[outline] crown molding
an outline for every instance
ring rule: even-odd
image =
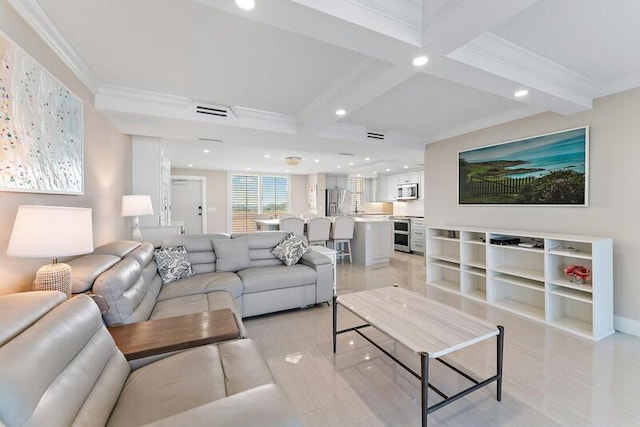
[[[9,3],[16,11],[70,69],[91,92],[95,93],[100,86],[100,82],[84,61],[80,57],[71,46],[53,22],[37,2],[36,0],[8,0]]]
[[[491,33],[485,33],[447,55],[447,57],[493,74],[547,94],[562,101],[550,110],[565,114],[592,109],[592,99],[604,90],[600,84],[503,38]]]
[[[295,117],[279,113],[234,106],[223,106],[233,113],[227,117],[205,116],[195,113],[195,106],[201,104],[212,104],[210,102],[119,86],[105,84],[101,86],[95,95],[95,106],[98,110],[125,113],[129,113],[191,121],[277,132],[291,134],[297,134],[297,124]]]

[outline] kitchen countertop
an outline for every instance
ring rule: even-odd
[[[385,217],[354,217],[354,219],[356,223],[375,222],[390,222],[393,221]]]

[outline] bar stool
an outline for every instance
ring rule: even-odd
[[[348,255],[349,257],[350,263],[352,263],[351,247],[350,242],[353,237],[355,220],[351,217],[338,217],[333,220],[329,240],[332,244],[332,248],[338,252],[337,257],[343,258]],[[344,251],[344,245],[346,244],[348,251]],[[339,250],[340,246],[343,249]]]
[[[289,231],[293,233],[297,236],[304,236],[304,220],[300,218],[292,217],[281,219],[279,221],[279,229],[282,230]]]
[[[326,247],[327,241],[330,237],[331,221],[329,218],[323,217],[316,217],[308,220],[307,225],[307,238],[310,245],[320,245]]]

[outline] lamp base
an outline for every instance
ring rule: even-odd
[[[37,271],[33,289],[37,291],[41,291],[56,290],[64,292],[67,296],[67,298],[70,297],[72,288],[71,281],[71,268],[68,264],[60,263],[54,263],[52,264],[44,265]]]
[[[132,231],[132,239],[139,242],[142,242],[143,239],[141,231],[139,227],[135,227]]]

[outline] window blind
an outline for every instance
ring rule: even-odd
[[[256,230],[255,218],[259,214],[270,214],[275,218],[280,214],[288,211],[289,181],[287,176],[251,175],[234,174],[231,179],[232,223],[232,232],[247,232]]]

